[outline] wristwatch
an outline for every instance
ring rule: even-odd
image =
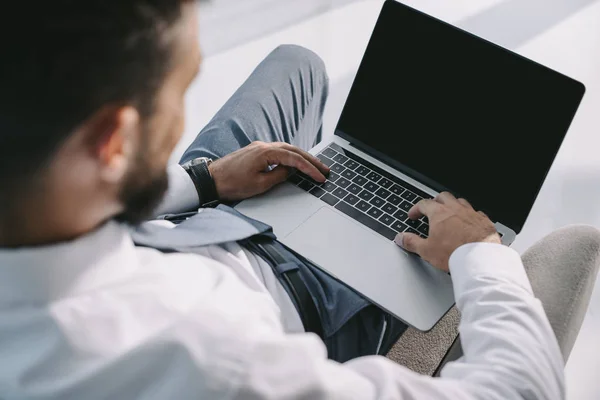
[[[215,206],[219,203],[219,199],[215,183],[208,167],[213,161],[211,158],[201,157],[188,161],[182,165],[183,168],[188,174],[192,180],[196,189],[199,199],[200,207],[211,207]]]

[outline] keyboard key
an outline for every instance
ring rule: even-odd
[[[364,185],[363,187],[368,190],[374,193],[379,189],[379,186],[374,183],[369,181],[369,182]]]
[[[343,164],[348,161],[348,158],[345,156],[341,154],[337,154],[337,155],[333,157],[333,160],[341,164]]]
[[[350,181],[345,178],[341,177],[335,182],[337,186],[339,186],[345,189],[346,188],[351,184],[351,181]]]
[[[395,184],[389,188],[390,191],[395,194],[398,195],[402,194],[405,190],[405,189]]]
[[[405,232],[411,233],[417,235],[421,235],[414,229],[409,227]]]
[[[381,175],[375,172],[372,172],[367,175],[367,178],[375,182],[377,182],[380,178],[381,180]]]
[[[328,147],[333,149],[334,150],[339,152],[343,152],[344,150],[341,146],[334,142],[331,142]]]
[[[384,178],[383,178],[378,182],[377,182],[378,184],[387,189],[389,189],[393,184],[393,182],[388,179]]]
[[[334,161],[331,159],[327,157],[322,154],[319,154],[317,157],[320,161],[324,163],[325,165],[330,166],[334,164]]]
[[[371,171],[367,168],[361,165],[361,166],[354,170],[360,175],[366,177],[370,172]]]
[[[385,212],[391,215],[395,214],[398,210],[398,208],[389,203],[386,203],[382,208]]]
[[[319,198],[326,193],[327,193],[325,190],[319,187],[314,187],[314,188],[310,190],[310,193],[316,197]]]
[[[372,206],[370,204],[365,201],[362,201],[362,200],[357,204],[355,206],[356,208],[361,211],[366,213]]]
[[[375,207],[373,207],[366,213],[370,216],[376,219],[378,219],[383,213],[382,211]]]
[[[345,214],[356,220],[365,215],[356,209],[348,204],[344,202],[340,202],[335,208],[341,211]]]
[[[367,221],[358,220],[362,223],[375,231],[389,240],[393,241],[397,235],[396,232],[380,223],[371,219],[366,216],[362,217]]]
[[[331,148],[327,148],[323,150],[321,154],[322,154],[331,159],[337,155],[338,153],[332,149]]]
[[[305,180],[304,180],[297,186],[306,191],[310,191],[311,189],[315,187],[313,184]]]
[[[349,191],[349,192],[355,194],[355,195],[361,192],[362,190],[362,188],[356,184],[354,183],[353,183],[345,189]]]
[[[348,179],[352,179],[358,175],[354,172],[348,169],[346,169],[341,175],[346,178]]]
[[[290,176],[289,175],[288,180],[289,182],[294,184],[298,184],[298,183],[302,182],[302,179],[299,175],[295,174],[294,174]]]
[[[401,197],[409,202],[413,200],[417,197],[416,194],[413,193],[407,190],[403,193],[402,193]]]
[[[416,204],[423,199],[422,197],[418,196],[416,196],[415,199],[412,200],[411,203]]]
[[[329,176],[326,178],[331,182],[336,182],[340,177],[339,175],[333,172],[330,172]]]
[[[321,186],[325,191],[330,192],[331,192],[337,188],[338,187],[334,184],[330,182],[326,182]]]
[[[379,221],[383,223],[384,225],[389,226],[394,222],[395,222],[394,218],[389,215],[384,213],[379,219]]]
[[[426,236],[429,236],[429,225],[425,223],[421,223],[417,229],[417,231]]]
[[[305,174],[299,171],[297,171],[296,174],[297,175],[301,178],[313,184],[314,185],[318,185],[321,184],[317,182],[312,179],[312,178]]]
[[[395,218],[402,222],[406,221],[408,218],[408,214],[405,212],[401,210],[400,210],[393,214],[393,215]]]
[[[335,206],[339,201],[340,200],[336,197],[328,193],[319,198],[328,204],[332,206]]]
[[[343,166],[337,163],[335,163],[330,167],[331,171],[332,171],[338,174],[341,174],[345,169]]]
[[[385,201],[379,197],[376,196],[369,201],[372,205],[373,205],[379,208],[383,206],[385,203]]]
[[[367,201],[373,198],[374,196],[372,193],[366,190],[363,190],[359,195],[360,198]]]
[[[407,219],[404,223],[411,227],[416,229],[417,228],[418,228],[421,223],[421,222],[417,220]]]
[[[400,205],[400,209],[401,209],[407,212],[413,207],[413,204],[410,203],[406,201],[403,201]]]
[[[338,188],[331,192],[331,193],[336,196],[340,198],[341,199],[345,198],[348,194],[348,192],[341,188]]]
[[[398,206],[401,204],[402,200],[400,197],[394,194],[392,194],[388,199],[387,197],[387,201],[396,206]]]
[[[369,182],[367,179],[359,175],[353,179],[353,182],[360,186],[362,186],[368,182]]]
[[[377,221],[360,212],[356,209],[349,205],[344,202],[340,202],[334,207],[337,209],[376,232],[385,237],[389,240],[393,240],[396,236],[396,232]]]
[[[343,165],[346,167],[351,170],[353,170],[357,168],[360,164],[359,165],[356,161],[350,160],[349,160]]]
[[[348,194],[343,200],[348,203],[352,205],[354,205],[360,201],[360,199],[356,196],[352,194]]]
[[[408,226],[403,223],[404,222],[396,221],[391,226],[392,229],[398,232],[404,232],[407,228],[408,230]]]
[[[374,193],[385,200],[391,193],[387,190],[383,188],[381,188]]]
[[[364,215],[359,211],[355,208],[342,201],[335,208],[339,210],[351,218],[357,220]]]

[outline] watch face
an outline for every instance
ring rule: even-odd
[[[211,164],[213,160],[209,158],[205,157],[200,157],[190,161],[190,166],[194,166],[198,165],[202,163],[207,163],[205,164],[210,165]]]

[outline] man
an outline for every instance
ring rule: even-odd
[[[453,275],[458,308],[462,311],[461,333],[465,355],[460,362],[447,365],[440,379],[419,376],[379,356],[359,357],[345,363],[329,360],[323,338],[305,331],[295,304],[264,259],[234,241],[198,247],[193,253],[160,251],[134,245],[127,224],[138,224],[151,214],[188,212],[214,200],[235,201],[259,194],[285,180],[291,169],[298,169],[318,181],[324,181],[329,169],[303,150],[318,142],[327,85],[323,64],[313,53],[295,46],[281,46],[266,59],[195,140],[179,165],[166,168],[167,160],[183,129],[183,95],[199,70],[196,5],[190,0],[90,0],[83,2],[62,1],[15,4],[15,16],[34,14],[21,36],[8,24],[2,36],[0,131],[0,333],[0,397],[4,399],[230,399],[345,398],[368,399],[564,399],[563,361],[561,350],[539,300],[535,298],[518,254],[502,246],[492,223],[463,200],[446,193],[415,205],[410,217],[429,216],[431,237],[425,240],[409,234],[397,237],[397,243]],[[165,220],[144,225],[149,229],[175,229]],[[587,230],[586,243],[598,243],[597,233]],[[360,328],[370,341],[369,326],[353,328],[358,339]]]

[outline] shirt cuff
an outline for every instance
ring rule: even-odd
[[[197,192],[192,180],[186,171],[179,164],[173,164],[167,168],[169,187],[160,205],[154,215],[160,215],[185,212],[199,208],[199,200]]]
[[[458,298],[467,290],[475,285],[480,286],[485,281],[505,282],[516,284],[523,289],[533,295],[533,292],[522,262],[520,255],[515,251],[503,245],[490,243],[471,243],[459,247],[451,256],[449,262],[449,266],[452,277],[456,298]]]

